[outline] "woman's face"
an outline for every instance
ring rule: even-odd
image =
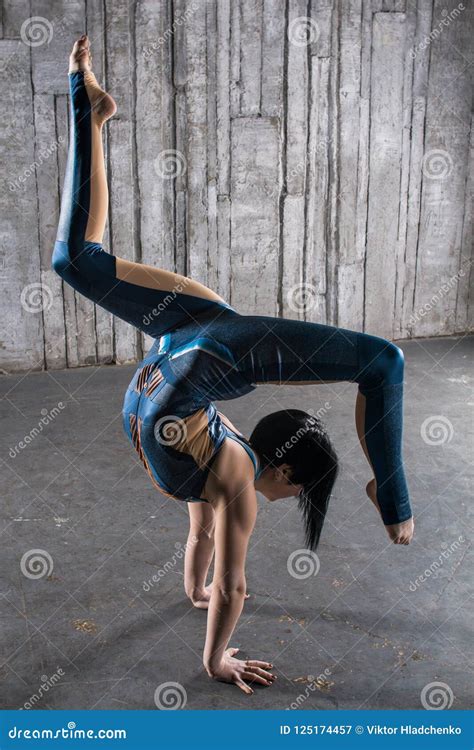
[[[298,496],[303,488],[303,484],[292,484],[291,479],[292,468],[287,464],[283,464],[277,467],[267,467],[255,483],[255,488],[270,501]]]

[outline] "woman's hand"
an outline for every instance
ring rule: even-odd
[[[247,694],[254,694],[252,688],[243,681],[260,683],[265,686],[269,686],[278,678],[267,670],[274,665],[266,662],[255,660],[247,660],[245,661],[234,658],[235,654],[240,650],[237,648],[229,648],[225,652],[221,662],[217,667],[211,669],[207,669],[209,675],[216,680],[235,684]]]
[[[390,538],[394,544],[399,544],[408,545],[412,539],[414,534],[414,520],[412,516],[411,518],[399,524],[388,525],[385,527]]]

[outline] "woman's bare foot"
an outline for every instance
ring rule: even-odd
[[[386,525],[385,528],[389,537],[393,543],[398,544],[408,545],[412,539],[414,534],[414,523],[413,518],[411,518],[399,524]],[[374,477],[367,485],[366,490],[367,494],[380,514],[380,508],[376,496],[376,481]]]
[[[366,486],[366,492],[369,498],[372,502],[379,513],[380,513],[380,508],[377,500],[376,493],[376,489],[377,487],[375,478],[370,480]]]
[[[114,99],[100,87],[91,68],[91,63],[90,44],[87,35],[82,35],[74,44],[69,60],[69,73],[79,72],[83,72],[85,85],[92,109],[97,116],[101,124],[114,115],[117,109]]]
[[[211,596],[212,588],[212,583],[207,586],[200,592],[195,592],[190,598],[194,606],[199,609],[208,609]],[[248,599],[250,595],[247,592],[244,596],[245,599]]]

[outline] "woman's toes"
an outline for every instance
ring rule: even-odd
[[[84,35],[75,41],[69,60],[69,72],[88,71],[90,68],[90,44],[87,36]]]
[[[80,52],[84,50],[88,49],[88,44],[86,41],[86,37],[84,36],[75,41],[73,47],[71,54],[76,55]]]

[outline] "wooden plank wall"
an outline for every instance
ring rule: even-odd
[[[463,333],[473,328],[472,279],[472,4],[447,0],[162,0],[4,0],[0,22],[1,152],[4,178],[0,191],[1,221],[0,282],[1,286],[0,367],[6,372],[137,360],[150,343],[143,336],[74,293],[50,269],[68,141],[67,57],[74,38],[86,30],[92,40],[95,74],[117,99],[118,113],[106,128],[106,159],[111,193],[109,223],[104,245],[116,255],[186,273],[215,289],[243,313],[279,315],[363,330],[392,339]]]

